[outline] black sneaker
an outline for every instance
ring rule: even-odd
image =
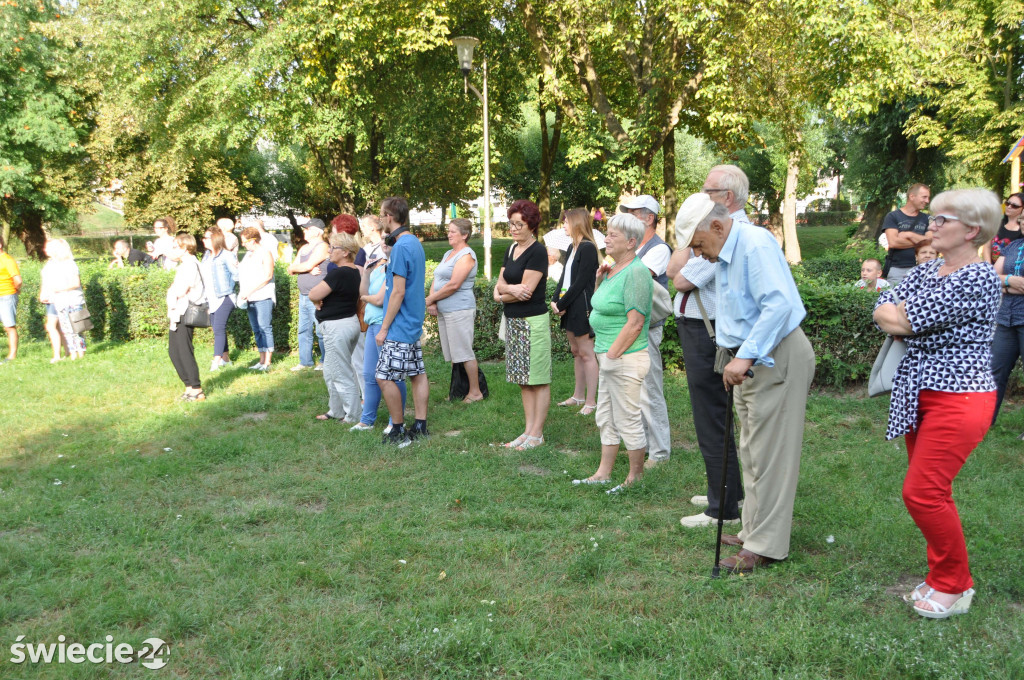
[[[412,442],[409,432],[404,429],[404,427],[392,427],[391,431],[383,437],[382,443],[386,445],[393,445],[402,448],[409,446]]]
[[[424,439],[430,436],[430,434],[425,423],[423,425],[415,424],[413,426],[407,433],[411,441],[415,441],[419,439]]]

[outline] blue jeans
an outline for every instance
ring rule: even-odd
[[[315,318],[316,308],[307,295],[300,294],[299,299],[297,339],[298,343],[300,364],[309,367],[314,365],[313,348],[313,336],[315,331],[319,343],[321,360],[325,355],[323,335],[320,325]]]
[[[1001,324],[997,324],[991,349],[992,357],[992,371],[997,387],[997,401],[992,423],[995,424],[1006,390],[1008,379],[1019,358],[1024,358],[1024,326],[1005,326]]]
[[[380,349],[375,340],[376,335],[380,332],[381,324],[369,325],[365,335],[365,348],[363,360],[364,399],[361,423],[373,426],[375,422],[382,395],[380,388],[375,377],[376,370]],[[402,407],[404,412],[406,400],[406,386],[403,380],[396,383],[401,393],[402,399]]]
[[[272,325],[273,300],[268,298],[263,300],[253,301],[248,301],[247,312],[257,347],[258,352],[272,352],[274,348],[274,343]]]

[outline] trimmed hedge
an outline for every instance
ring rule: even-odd
[[[851,254],[838,254],[808,261],[793,270],[808,314],[802,326],[814,347],[817,358],[816,384],[836,387],[864,381],[883,338],[870,322],[875,295],[848,285],[859,276],[859,260]],[[155,267],[147,269],[124,268],[108,270],[104,263],[81,263],[80,267],[86,299],[96,327],[88,333],[90,341],[121,341],[166,336],[165,294],[174,274]],[[502,306],[491,298],[492,283],[481,278],[476,281],[477,313],[475,323],[475,350],[480,361],[503,361],[505,345],[497,338]],[[276,269],[277,301],[273,315],[275,347],[278,351],[294,350],[298,311],[298,293],[294,277],[288,275],[283,264]],[[26,338],[45,341],[44,308],[38,301],[40,263],[24,261],[21,265],[24,282],[18,312],[18,324]],[[253,337],[246,313],[235,312],[227,325],[231,347],[253,348]],[[661,349],[666,367],[684,368],[673,318],[667,319]],[[557,317],[551,317],[553,359],[567,361],[572,357]],[[426,316],[423,341],[425,351],[440,354],[436,317]],[[210,342],[213,334],[209,329],[197,329],[197,342]],[[427,261],[427,282],[431,281],[436,262]],[[555,281],[548,281],[548,298],[554,293]]]
[[[845,224],[856,219],[858,212],[856,211],[849,210],[845,211],[804,212],[805,226],[824,226]]]

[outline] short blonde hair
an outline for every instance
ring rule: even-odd
[[[999,198],[992,191],[981,188],[973,188],[941,192],[931,200],[931,209],[935,215],[948,211],[954,214],[961,222],[969,227],[979,227],[979,234],[971,241],[974,245],[981,246],[989,242],[996,235],[1003,216]]]
[[[361,247],[361,239],[353,235],[343,232],[334,232],[330,234],[329,243],[332,247],[339,248],[350,254],[353,260]]]
[[[190,254],[195,255],[197,249],[197,245],[194,236],[190,233],[186,231],[178,231],[174,238],[176,244]]]

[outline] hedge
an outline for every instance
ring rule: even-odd
[[[858,211],[846,210],[848,211],[841,211],[805,212],[804,217],[806,226],[822,226],[846,224],[856,219]]]
[[[848,285],[859,273],[859,261],[851,254],[838,254],[806,262],[793,270],[808,314],[802,326],[815,349],[817,360],[816,384],[841,386],[864,381],[883,338],[870,322],[874,295]],[[174,274],[155,267],[147,269],[126,268],[108,270],[103,263],[81,263],[80,268],[87,302],[96,327],[88,333],[90,341],[123,341],[166,336],[165,294]],[[497,338],[502,306],[491,298],[491,283],[479,277],[475,285],[478,309],[475,324],[475,349],[480,360],[499,361],[504,359],[504,344]],[[280,351],[294,350],[298,295],[295,278],[287,274],[284,265],[277,265],[277,302],[273,315],[275,348]],[[26,262],[21,264],[24,283],[18,311],[18,323],[25,337],[45,341],[44,308],[38,301],[40,263]],[[231,347],[253,348],[253,338],[246,313],[235,312],[227,325]],[[684,368],[673,318],[667,320],[661,349],[666,367]],[[551,319],[553,357],[557,360],[570,360],[571,354],[557,317]],[[423,344],[427,352],[440,353],[436,319],[428,315],[425,323]],[[210,329],[197,329],[197,342],[212,342]],[[431,281],[436,262],[427,262],[427,281]],[[553,294],[555,282],[548,281],[548,298]]]

